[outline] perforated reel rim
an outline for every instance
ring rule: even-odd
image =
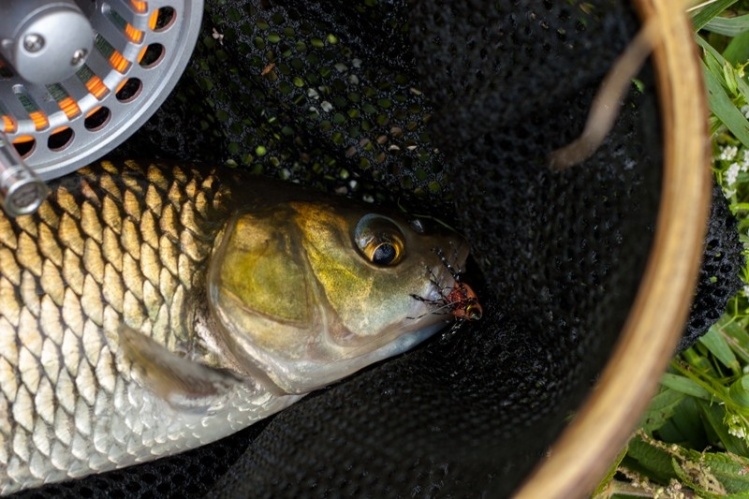
[[[186,68],[200,32],[204,0],[96,0],[89,13],[89,20],[95,32],[94,48],[83,67],[72,77],[53,85],[37,85],[25,81],[6,64],[0,72],[0,126],[21,153],[25,163],[45,180],[59,177],[96,160],[120,144],[144,124],[166,99]],[[171,9],[172,17],[162,26],[156,24],[160,9]]]

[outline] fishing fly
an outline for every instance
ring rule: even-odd
[[[457,248],[453,248],[453,254],[449,260],[441,248],[433,248],[433,252],[437,255],[443,265],[450,273],[454,283],[450,286],[440,286],[439,282],[430,269],[427,271],[433,274],[430,277],[431,282],[440,289],[440,298],[432,299],[413,294],[412,298],[431,305],[433,309],[428,313],[449,315],[451,320],[464,321],[475,321],[481,319],[483,315],[483,309],[474,290],[468,285],[461,281],[461,272],[457,271],[451,261],[455,261],[457,254]]]

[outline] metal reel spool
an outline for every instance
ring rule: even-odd
[[[184,70],[196,43],[203,11],[203,0],[7,0],[0,5],[0,190],[6,210],[13,215],[33,212],[47,191],[42,181],[61,176],[97,159],[121,143],[141,126],[164,101]]]

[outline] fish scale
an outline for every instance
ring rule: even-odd
[[[173,169],[168,180],[161,169],[154,164],[142,169],[136,162],[125,165],[106,164],[81,171],[73,181],[63,180],[35,215],[10,219],[0,216],[0,381],[0,491],[10,493],[21,483],[51,475],[51,479],[72,477],[120,463],[166,452],[168,433],[160,431],[156,413],[149,412],[150,396],[127,373],[131,366],[116,358],[117,344],[111,335],[123,322],[169,348],[193,343],[185,326],[185,302],[205,271],[205,259],[209,255],[218,225],[207,218],[225,215],[229,193],[212,174],[186,168]],[[115,435],[116,447],[96,445],[98,435]],[[38,329],[44,324],[44,336]]]

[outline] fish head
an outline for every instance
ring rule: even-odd
[[[229,348],[240,368],[250,373],[260,373],[285,393],[304,393],[342,378],[372,363],[405,351],[442,328],[457,317],[456,309],[466,308],[449,298],[457,287],[456,278],[464,269],[470,248],[464,238],[450,228],[422,219],[410,219],[396,213],[382,212],[373,207],[304,200],[246,210],[228,224],[213,256],[208,286],[209,300],[220,341]]]

